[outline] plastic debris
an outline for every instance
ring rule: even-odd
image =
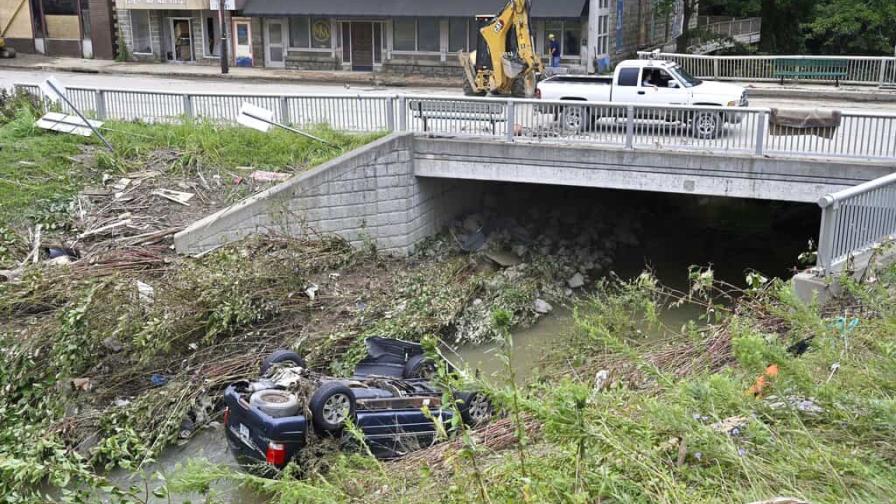
[[[249,178],[257,182],[278,182],[283,181],[288,179],[291,175],[286,173],[281,173],[261,170],[257,170],[249,174]]]
[[[155,189],[151,194],[155,195],[186,206],[190,206],[188,202],[195,194],[186,192],[164,189]]]
[[[314,300],[319,289],[319,285],[312,283],[303,291],[310,300]]]
[[[152,385],[158,387],[167,384],[168,380],[166,376],[159,374],[152,374],[150,377],[150,381]]]
[[[140,303],[146,306],[152,305],[154,302],[154,288],[148,284],[141,281],[137,280],[136,285],[138,292],[138,296]]]

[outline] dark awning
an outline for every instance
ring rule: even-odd
[[[468,17],[484,14],[495,14],[507,3],[502,0],[452,0],[447,2],[430,0],[288,0],[248,0],[242,11],[242,15],[259,16],[313,15],[359,18],[358,17],[377,18],[407,16]],[[535,0],[532,7],[531,16],[542,18],[577,18],[581,16],[586,0]]]

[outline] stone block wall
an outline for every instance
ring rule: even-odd
[[[410,134],[394,134],[333,160],[195,223],[175,236],[175,246],[179,253],[193,254],[205,251],[252,234],[273,232],[298,236],[306,233],[337,234],[356,246],[372,241],[380,250],[397,255],[406,255],[413,250],[414,245],[479,200],[477,192],[469,187],[470,183],[450,180],[422,180],[414,175],[414,137]]]

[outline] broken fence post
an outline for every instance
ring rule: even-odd
[[[73,110],[76,114],[92,131],[105,145],[110,151],[114,151],[113,147],[92,123],[86,119],[79,109],[73,105],[65,95],[65,87],[60,84],[53,76],[45,80],[41,89],[46,97],[52,101],[56,101],[61,100]]]

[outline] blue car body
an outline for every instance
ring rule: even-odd
[[[375,456],[385,458],[401,456],[409,451],[430,445],[437,440],[436,424],[432,418],[440,419],[447,428],[453,417],[453,409],[441,409],[442,392],[425,379],[405,379],[402,374],[410,357],[422,354],[422,350],[417,344],[382,338],[374,338],[368,341],[368,356],[360,362],[353,377],[345,380],[332,378],[326,380],[347,382],[383,378],[413,392],[398,396],[386,389],[371,387],[352,388],[357,407],[353,421],[363,435],[365,442]],[[243,381],[227,386],[223,397],[227,410],[225,416],[225,433],[232,451],[238,460],[244,463],[266,463],[281,469],[319,434],[310,419],[303,415],[276,418],[248,402],[246,391],[251,382]],[[286,451],[284,459],[273,461],[266,454],[272,443]],[[341,433],[344,444],[356,444],[349,434]],[[423,412],[422,405],[427,405],[430,416]]]

